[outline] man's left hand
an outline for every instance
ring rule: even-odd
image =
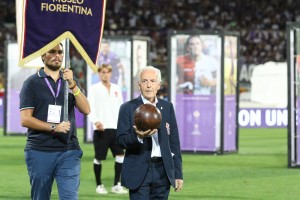
[[[69,86],[73,86],[71,85],[74,84],[73,75],[73,71],[71,69],[67,68],[68,69],[65,69],[61,72],[63,72],[63,79],[68,81]]]
[[[183,180],[181,179],[175,179],[175,192],[179,192],[183,187]]]

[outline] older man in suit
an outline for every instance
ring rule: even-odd
[[[141,94],[139,97],[123,104],[120,108],[117,129],[117,141],[120,146],[126,150],[122,173],[122,184],[129,189],[131,200],[166,199],[168,199],[171,184],[175,189],[175,191],[180,191],[183,186],[182,163],[178,130],[173,104],[156,97],[157,92],[160,88],[161,82],[161,74],[160,70],[151,66],[147,66],[140,70],[138,83]],[[134,123],[134,113],[137,107],[145,103],[148,103],[156,106],[160,111],[162,115],[162,119],[158,129],[142,131],[137,129]]]

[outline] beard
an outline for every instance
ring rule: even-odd
[[[48,66],[46,67],[52,71],[57,71],[61,68],[61,64],[58,65],[54,64],[47,63],[44,65]]]

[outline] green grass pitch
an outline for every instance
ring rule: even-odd
[[[171,191],[169,199],[172,200],[280,200],[300,200],[300,169],[289,169],[287,166],[287,129],[240,129],[239,152],[234,154],[218,155],[183,154],[184,188],[178,193]],[[0,128],[0,200],[17,200],[30,199],[30,187],[23,152],[26,138],[22,136],[3,136],[3,132]],[[84,153],[82,160],[81,181],[79,196],[79,200],[91,200],[95,199],[114,200],[126,200],[129,196],[110,194],[102,196],[95,193],[95,183],[92,164],[93,160],[93,145],[81,142],[81,146]],[[103,182],[108,190],[112,186],[113,178],[113,165],[114,161],[110,153],[109,157],[103,164]],[[52,199],[58,199],[56,183],[53,184]],[[83,130],[79,129],[80,141],[83,141]]]

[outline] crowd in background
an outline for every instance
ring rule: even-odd
[[[0,42],[1,46],[0,51],[0,59],[3,59],[5,55],[4,56],[5,50],[5,46],[4,46],[6,41],[12,41],[16,40],[16,27],[15,22],[16,24],[15,9],[15,2],[10,0],[3,0],[1,1],[0,2]],[[2,67],[1,65],[0,69],[0,71]]]
[[[108,0],[106,6],[105,26],[103,36],[126,35],[137,35],[148,36],[150,39],[150,56],[149,63],[161,68],[162,70],[166,69],[167,63],[167,45],[169,32],[173,30],[179,31],[194,30],[212,30],[233,31],[238,33],[240,37],[240,58],[247,64],[260,64],[269,61],[285,61],[286,57],[286,34],[285,34],[287,22],[300,22],[300,10],[298,9],[300,2],[288,0],[266,1],[262,1],[250,0],[246,1],[240,0],[227,1],[219,0],[146,0]],[[4,58],[4,47],[5,41],[16,41],[15,10],[15,1],[9,0],[1,0],[0,5],[0,72],[3,72]]]
[[[252,0],[246,1],[241,0],[227,1],[217,0],[213,1],[207,0],[157,0],[153,1],[139,0],[129,0],[125,3],[121,0],[113,0],[108,3],[106,11],[106,21],[104,35],[124,35],[131,34],[146,35],[151,38],[151,62],[165,65],[167,58],[167,37],[170,30],[175,30],[179,31],[186,30],[222,30],[238,32],[240,36],[241,50],[240,54],[246,63],[256,64],[268,61],[281,61],[285,60],[285,53],[286,40],[285,35],[286,23],[290,21],[296,21],[300,22],[300,11],[297,9],[299,2],[282,0],[268,2]]]

